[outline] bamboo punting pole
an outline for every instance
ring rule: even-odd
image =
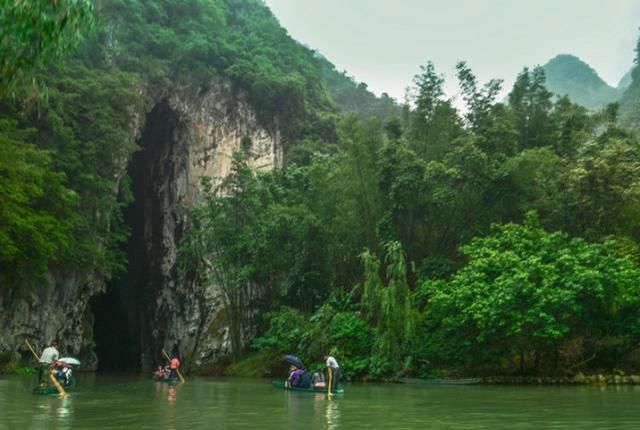
[[[56,379],[54,375],[51,372],[49,368],[47,371],[49,378],[54,386],[62,397],[64,397],[68,395],[64,389]],[[39,357],[32,346],[31,345],[26,339],[25,342],[37,361],[39,361]]]
[[[186,383],[184,378],[179,370],[180,369],[176,369],[177,374],[182,384]],[[162,352],[166,359],[170,362],[171,362],[171,359],[164,349],[162,349]]]

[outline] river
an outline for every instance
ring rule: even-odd
[[[394,429],[636,429],[640,428],[640,387],[560,387],[436,386],[385,384],[346,384],[344,397],[328,400],[322,395],[281,391],[272,387],[267,380],[241,379],[188,378],[187,384],[170,387],[138,375],[80,374],[77,389],[64,399],[53,396],[38,396],[31,394],[32,379],[14,376],[0,376],[0,429],[16,430],[111,429],[153,430],[212,429]]]

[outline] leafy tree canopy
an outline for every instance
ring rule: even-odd
[[[34,90],[39,89],[39,79],[37,75],[48,64],[56,60],[79,44],[82,32],[92,25],[93,21],[92,13],[93,7],[90,0],[1,0],[0,5],[0,99],[13,94],[23,86],[32,84]]]

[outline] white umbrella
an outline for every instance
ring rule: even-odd
[[[80,365],[81,363],[79,360],[73,357],[62,357],[64,358],[60,358],[58,361],[66,363],[72,365]]]

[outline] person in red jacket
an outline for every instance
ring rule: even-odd
[[[174,355],[171,360],[170,363],[170,372],[169,379],[175,379],[177,375],[177,371],[181,364],[179,359]]]

